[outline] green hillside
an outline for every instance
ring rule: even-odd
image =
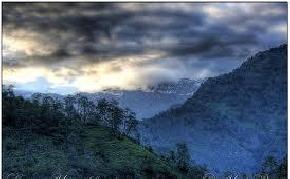
[[[128,110],[124,110],[113,104],[103,101],[96,106],[87,107],[86,98],[80,97],[83,100],[79,103],[61,102],[46,96],[41,102],[34,99],[26,100],[20,96],[15,96],[12,89],[10,88],[2,90],[3,102],[3,147],[3,177],[18,177],[22,176],[25,178],[54,178],[58,177],[77,178],[85,178],[101,176],[108,178],[187,178],[194,175],[202,175],[206,169],[187,165],[189,161],[185,161],[170,160],[169,156],[161,156],[156,154],[150,148],[140,145],[136,137],[134,138],[128,133],[133,130],[135,122],[133,116]],[[78,107],[70,108],[77,105]]]
[[[181,176],[167,163],[159,159],[157,155],[140,146],[127,137],[123,136],[122,139],[118,139],[111,134],[110,130],[99,126],[87,126],[71,135],[70,141],[62,143],[53,137],[32,133],[29,130],[23,131],[24,130],[4,129],[3,141],[4,163],[4,171],[7,173],[18,173],[37,177],[44,176],[60,175],[79,176],[140,176],[146,176],[150,178],[156,175],[172,176]]]

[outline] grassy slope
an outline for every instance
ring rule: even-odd
[[[135,176],[153,176],[149,173],[166,173],[170,175],[176,175],[179,179],[181,176],[169,166],[169,164],[158,159],[157,155],[143,148],[124,136],[120,141],[111,134],[110,130],[97,126],[86,127],[80,132],[71,135],[67,144],[53,140],[54,137],[37,134],[26,133],[22,131],[4,132],[3,140],[4,164],[4,173],[16,172],[38,176],[51,176],[54,174],[69,174],[75,176],[93,176],[100,175],[105,176],[125,174],[135,174]]]

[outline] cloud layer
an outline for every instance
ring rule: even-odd
[[[226,72],[237,66],[248,56],[259,50],[287,43],[287,3],[3,3],[3,49],[4,82],[11,83],[31,83],[41,77],[57,88],[63,86],[85,91],[92,91],[110,87],[132,88],[144,86],[164,80],[176,80],[181,77],[189,77],[193,78],[204,77]],[[22,73],[31,73],[30,77],[19,82],[16,78]]]

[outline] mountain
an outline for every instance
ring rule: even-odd
[[[80,93],[86,96],[93,101],[97,101],[103,98],[111,100],[113,99],[119,102],[120,106],[131,109],[132,111],[136,113],[137,119],[141,120],[143,118],[148,118],[153,116],[157,114],[162,111],[169,109],[172,105],[178,105],[184,103],[196,90],[199,86],[203,80],[191,80],[187,78],[183,78],[176,82],[166,82],[160,83],[154,86],[149,86],[148,89],[127,90],[123,90],[117,89],[118,90],[111,89],[105,90],[101,92],[93,93]]]
[[[137,119],[148,118],[153,116],[157,114],[162,111],[164,111],[175,105],[179,105],[185,102],[196,90],[204,80],[201,79],[197,80],[193,80],[186,78],[182,78],[176,82],[163,82],[153,86],[150,86],[146,89],[129,90],[115,89],[109,89],[98,92],[92,93],[78,93],[85,96],[91,101],[96,102],[103,98],[110,100],[115,100],[119,102],[120,106],[124,108],[128,108],[135,112]],[[21,95],[27,98],[33,94],[25,91],[15,91],[16,95]],[[48,95],[54,98],[57,98],[61,100],[64,96],[53,93],[47,94],[41,94],[43,97]]]
[[[189,146],[192,160],[199,164],[206,164],[211,171],[220,172],[229,171],[250,172],[257,171],[263,159],[268,155],[272,155],[279,159],[287,154],[287,44],[258,53],[254,56],[249,58],[238,68],[229,73],[214,77],[208,78],[192,96],[182,105],[178,107],[170,109],[142,122],[140,129],[143,144],[151,145],[156,151],[165,152],[173,148],[175,144],[183,141]]]

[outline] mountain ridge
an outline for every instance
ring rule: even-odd
[[[125,108],[129,108],[136,113],[137,118],[140,120],[151,117],[158,113],[167,109],[175,105],[179,105],[186,101],[187,98],[191,96],[198,87],[203,80],[201,79],[197,80],[193,80],[188,78],[182,78],[176,82],[166,82],[160,83],[154,86],[151,86],[146,89],[127,90],[119,89],[107,89],[99,92],[91,93],[81,92],[73,95],[73,96],[80,95],[86,96],[91,101],[96,103],[103,98],[110,100],[115,100],[120,103],[121,106]],[[26,91],[16,91],[16,94],[21,95],[27,98],[31,97],[33,94]],[[54,98],[62,99],[64,96],[62,95],[51,93],[44,94],[41,95],[48,95]]]
[[[229,73],[210,78],[202,84],[198,90],[182,105],[159,114],[150,119],[144,121],[140,128],[144,143],[151,145],[155,150],[164,151],[168,150],[176,143],[183,140],[188,143],[191,148],[192,159],[201,164],[207,164],[212,170],[219,171],[231,170],[240,171],[256,171],[263,158],[269,154],[273,155],[279,159],[286,153],[287,149],[287,115],[287,44],[282,46],[261,52],[250,58],[238,68]],[[221,159],[224,163],[218,163]]]

